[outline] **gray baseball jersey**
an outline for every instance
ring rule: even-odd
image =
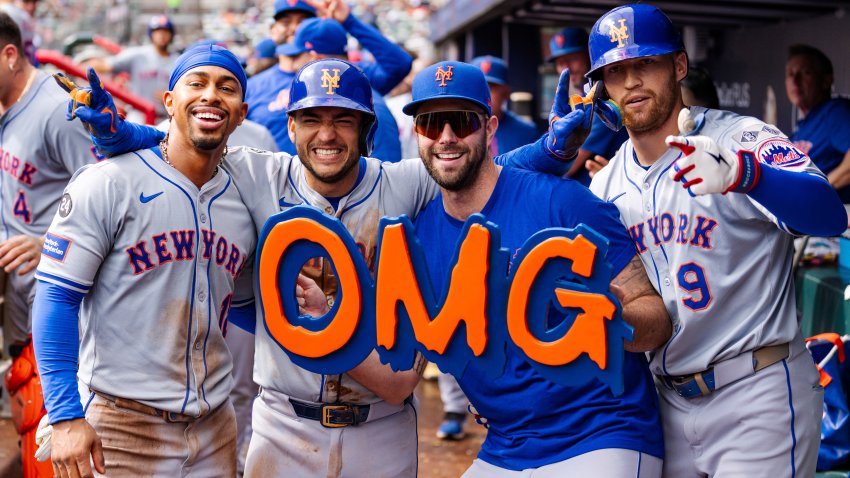
[[[264,126],[251,120],[245,119],[241,125],[239,125],[229,137],[227,143],[229,147],[242,146],[247,146],[262,150],[272,151],[276,151],[277,145],[270,131]],[[170,119],[165,119],[156,125],[157,129],[167,132],[170,125]]]
[[[0,119],[0,186],[0,241],[18,235],[43,236],[58,207],[62,191],[77,168],[104,159],[97,154],[82,124],[64,120],[68,96],[47,73],[38,71],[29,90]],[[30,313],[34,292],[33,272],[23,276],[10,274],[5,288],[4,321],[4,340],[6,344],[25,340],[30,332]]]
[[[374,265],[377,245],[379,219],[384,216],[397,216],[403,214],[413,217],[437,194],[439,188],[429,176],[420,159],[405,160],[398,163],[385,163],[373,158],[361,159],[361,177],[352,191],[341,199],[336,209],[321,195],[307,185],[303,164],[296,158],[284,153],[273,153],[238,147],[232,149],[223,166],[234,178],[259,232],[270,216],[295,205],[304,204],[313,205],[338,218],[352,235],[371,270]],[[324,376],[307,371],[293,364],[262,326],[256,327],[256,348],[254,379],[261,387],[278,391],[302,400],[318,402],[343,402],[366,404],[375,403],[381,399],[347,375]],[[325,291],[330,301],[336,292],[336,281],[331,275],[331,268],[320,259],[311,268],[313,277]]]
[[[230,176],[221,171],[200,189],[151,150],[142,150],[82,169],[67,187],[58,212],[46,236],[43,256],[35,277],[85,294],[80,313],[81,345],[78,378],[92,389],[111,395],[132,399],[164,410],[199,416],[223,403],[231,390],[231,359],[219,328],[230,308],[253,302],[251,280],[256,237],[251,219]]]
[[[161,56],[153,45],[149,44],[124,49],[117,55],[107,60],[114,72],[128,72],[130,76],[130,88],[133,93],[152,102],[155,106],[159,117],[167,116],[162,97],[163,92],[167,90],[170,75],[177,58],[177,54],[171,54],[167,57]]]
[[[651,367],[653,373],[676,376],[704,371],[714,363],[765,346],[790,342],[797,332],[793,277],[790,272],[793,238],[777,218],[747,195],[735,193],[691,197],[688,191],[666,176],[680,152],[673,147],[647,169],[639,166],[630,140],[623,145],[609,164],[593,178],[591,189],[596,195],[616,205],[655,288],[659,291],[672,318],[674,328],[672,338],[652,356]],[[705,111],[705,124],[699,134],[712,137],[720,146],[735,150],[752,150],[762,162],[804,174],[822,175],[805,154],[794,147],[779,130],[756,119],[727,112],[691,107],[692,118]]]

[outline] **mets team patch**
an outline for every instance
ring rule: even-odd
[[[775,138],[762,143],[756,153],[758,158],[764,163],[778,167],[786,168],[790,168],[806,164],[807,156],[790,142],[788,140],[780,138]]]
[[[42,255],[59,262],[64,262],[71,244],[72,240],[50,233],[46,233],[42,251]]]

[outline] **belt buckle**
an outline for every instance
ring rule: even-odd
[[[322,405],[321,422],[322,426],[329,428],[337,428],[346,427],[350,425],[346,423],[331,423],[331,412],[349,411],[353,415],[353,411],[349,405]]]

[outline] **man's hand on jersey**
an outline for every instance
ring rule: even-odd
[[[296,282],[296,299],[299,306],[299,313],[303,315],[309,315],[314,317],[318,317],[323,315],[330,310],[327,299],[323,291],[314,280],[300,273]]]
[[[599,171],[608,165],[609,160],[599,155],[594,155],[594,157],[585,161],[585,167],[588,171],[591,178]]]
[[[102,443],[92,426],[83,418],[57,422],[53,426],[51,458],[55,476],[68,477],[93,477],[91,466],[92,461],[98,473],[105,474],[105,466]]]
[[[17,269],[18,275],[24,275],[36,268],[40,260],[43,243],[43,237],[37,237],[26,235],[18,235],[10,238],[0,244],[0,265],[7,274]]]
[[[564,161],[573,160],[590,132],[594,111],[594,106],[599,90],[595,85],[584,99],[578,95],[569,96],[569,70],[565,68],[560,77],[552,108],[549,115],[549,127],[546,140],[546,146],[549,153],[558,159]]]
[[[671,147],[679,149],[683,154],[676,161],[669,174],[674,181],[681,181],[684,187],[694,195],[734,192],[747,193],[758,183],[760,168],[759,163],[752,152],[744,150],[735,153],[719,146],[711,137],[701,135],[687,136],[668,136],[665,141]]]
[[[112,156],[155,146],[165,137],[165,133],[154,128],[125,121],[118,113],[110,93],[103,88],[102,83],[94,69],[88,68],[88,79],[91,86],[80,90],[90,90],[90,102],[88,106],[73,101],[69,101],[69,110],[66,116],[69,120],[76,116],[81,120],[89,131],[94,144],[103,155]]]

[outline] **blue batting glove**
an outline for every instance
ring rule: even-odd
[[[549,128],[545,139],[548,153],[557,159],[564,161],[569,161],[575,159],[579,149],[589,134],[592,123],[594,106],[593,95],[595,91],[589,94],[589,100],[576,95],[570,99],[569,92],[569,70],[564,70],[561,75],[552,108],[549,115]]]
[[[111,94],[103,88],[102,83],[93,68],[89,68],[87,74],[90,88],[79,88],[84,91],[88,90],[91,94],[89,105],[69,101],[69,110],[66,116],[70,120],[75,116],[80,118],[88,130],[94,144],[102,154],[110,157],[125,153],[155,146],[165,137],[165,133],[151,127],[128,122],[119,116]]]

